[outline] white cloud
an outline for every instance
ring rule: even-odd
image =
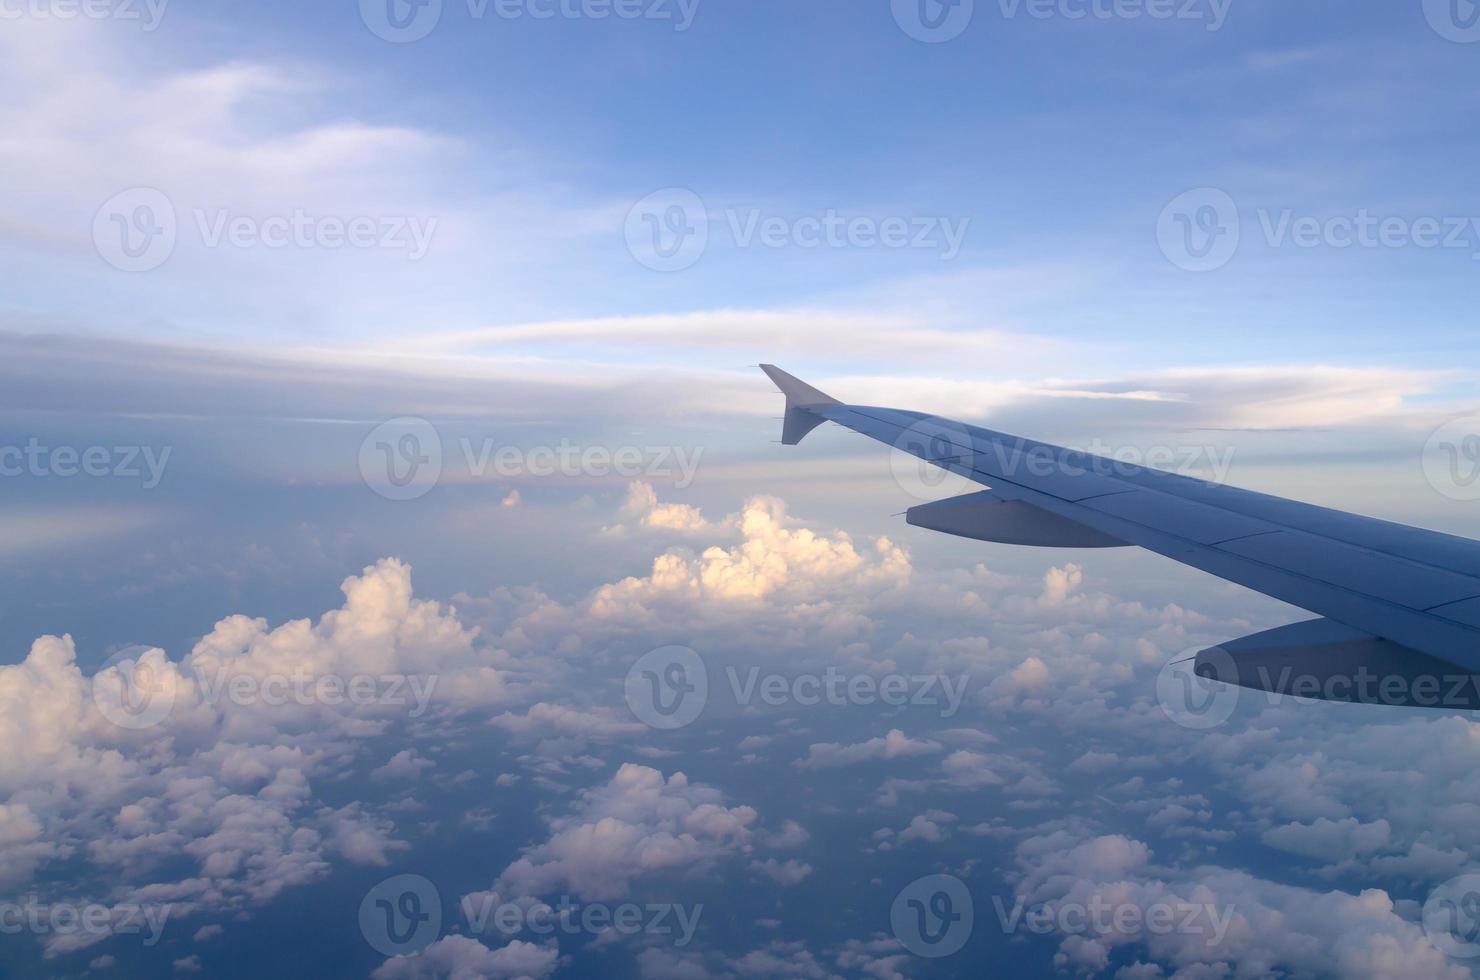
[[[512,980],[519,977],[536,980],[552,975],[558,963],[560,950],[553,944],[541,945],[515,940],[497,949],[491,949],[473,938],[449,934],[416,953],[392,958],[383,963],[370,975],[376,980]]]
[[[779,861],[773,857],[762,861],[751,861],[750,868],[778,884],[784,886],[797,885],[813,872],[813,865],[794,859]]]
[[[726,807],[718,789],[690,782],[681,771],[669,777],[647,766],[625,763],[607,784],[585,792],[573,813],[552,820],[550,839],[529,849],[501,874],[494,887],[497,894],[538,896],[558,888],[568,888],[578,896],[595,902],[624,898],[633,880],[654,873],[697,871],[729,855],[749,853],[757,812],[748,806]]]
[[[884,736],[853,744],[833,743],[816,743],[810,746],[807,758],[797,761],[797,767],[805,769],[821,769],[845,766],[867,761],[906,758],[939,752],[942,747],[940,743],[927,739],[912,739],[898,729],[892,729]]]
[[[1182,976],[1222,975],[1263,976],[1281,972],[1394,980],[1468,978],[1468,969],[1450,961],[1429,944],[1420,926],[1399,914],[1387,893],[1373,888],[1354,895],[1338,891],[1321,892],[1260,879],[1246,872],[1208,866],[1177,870],[1152,865],[1150,849],[1143,843],[1117,834],[1085,839],[1063,831],[1027,839],[1016,850],[1020,876],[1016,897],[1030,905],[1045,904],[1049,909],[1106,907],[1135,909],[1138,914],[1081,928],[1082,919],[1053,917],[1062,927],[1074,923],[1062,939],[1056,966],[1090,974],[1105,969],[1113,950],[1131,945],[1145,951],[1143,960],[1169,964]],[[1181,909],[1181,924],[1170,930],[1145,928],[1145,911],[1155,905]]]
[[[307,702],[276,703],[266,678],[439,677],[449,682],[444,690],[425,684],[423,708],[446,711],[509,697],[508,677],[448,608],[413,597],[408,566],[385,560],[344,581],[345,605],[312,623],[303,619],[271,629],[264,620],[235,615],[220,621],[178,665],[158,649],[135,653],[132,688],[120,664],[87,678],[79,669],[71,637],[41,637],[23,662],[0,667],[0,735],[29,748],[0,758],[0,785],[9,800],[0,810],[0,876],[19,888],[50,860],[81,855],[121,884],[109,901],[171,901],[176,919],[192,911],[238,910],[325,876],[335,856],[360,864],[385,865],[399,844],[391,821],[357,802],[333,808],[315,803],[313,780],[353,770],[357,739],[377,733],[416,710],[412,684],[365,704],[321,695],[316,683],[282,689],[309,695]],[[149,728],[119,727],[103,709],[108,691],[169,697],[142,703],[169,707]],[[80,933],[44,936],[46,952],[53,954],[101,940],[102,933]],[[428,762],[407,748],[379,771],[385,776],[420,771]],[[182,854],[195,862],[194,873],[176,882],[156,877],[165,860]]]

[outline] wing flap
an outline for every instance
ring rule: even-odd
[[[1464,710],[1480,709],[1480,676],[1451,663],[1329,619],[1318,619],[1291,624],[1251,635],[1200,652],[1195,659],[1193,673],[1200,678],[1281,695],[1331,701]]]
[[[1007,544],[1059,548],[1092,548],[1125,547],[1127,543],[1020,499],[1009,499],[991,491],[983,491],[914,507],[907,511],[906,520],[911,525],[971,539]]]

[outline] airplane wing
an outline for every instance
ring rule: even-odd
[[[985,541],[1048,547],[1138,546],[1313,612],[1318,618],[1232,641],[1198,653],[1194,670],[1200,677],[1301,697],[1452,709],[1480,709],[1480,542],[1207,482],[917,412],[844,404],[771,365],[760,366],[787,398],[782,442],[793,446],[819,425],[830,420],[990,489],[909,509],[907,519],[912,525]]]

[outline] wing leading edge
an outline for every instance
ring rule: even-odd
[[[917,412],[844,404],[770,364],[760,366],[787,398],[783,442],[793,446],[824,421],[832,421],[986,487],[985,491],[911,508],[907,519],[913,525],[980,540],[1047,547],[1111,547],[1135,545],[1316,613],[1322,618],[1231,641],[1197,655],[1197,674],[1246,687],[1313,698],[1456,709],[1480,709],[1480,542],[1201,481]]]

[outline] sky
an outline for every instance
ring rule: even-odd
[[[953,539],[906,525],[902,511],[970,488],[830,425],[796,448],[778,445],[782,399],[755,365],[773,362],[844,401],[917,409],[1231,484],[1472,537],[1480,535],[1480,355],[1473,340],[1480,301],[1479,8],[1465,0],[787,0],[338,0],[315,4],[150,0],[0,0],[0,722],[0,976],[629,977],[656,980],[769,977],[1460,978],[1474,973],[1480,727],[1463,714],[1221,695],[1212,717],[1178,711],[1163,668],[1194,650],[1307,617],[1302,611],[1136,550],[1042,552]]]

